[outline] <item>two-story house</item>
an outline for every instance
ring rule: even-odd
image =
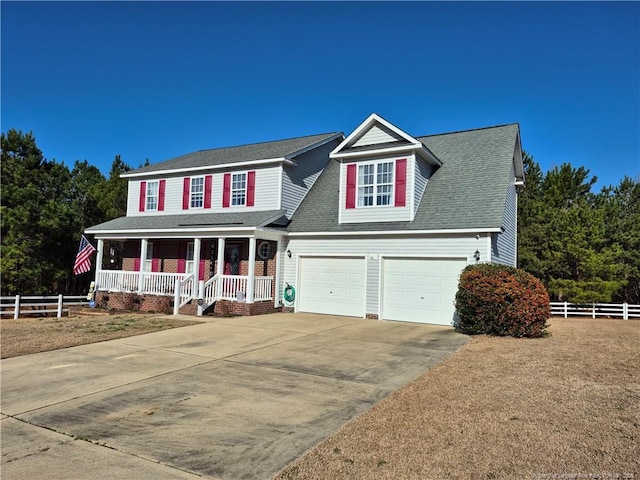
[[[299,311],[452,325],[454,318],[454,299],[460,272],[466,265],[480,261],[516,265],[517,186],[524,178],[519,127],[515,124],[414,138],[374,113],[345,139],[341,132],[197,152],[129,172],[128,216],[86,229],[99,240],[96,279],[99,303],[107,305],[124,292],[136,292],[153,309],[154,299],[165,296],[175,299],[175,310],[197,301],[200,313],[207,308],[243,314],[261,313],[286,308]],[[124,242],[122,270],[103,269],[103,253],[110,242]]]

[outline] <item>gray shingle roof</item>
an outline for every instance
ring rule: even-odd
[[[198,227],[216,229],[228,227],[233,228],[239,228],[244,227],[249,228],[262,226],[273,223],[280,224],[279,219],[285,215],[285,210],[223,213],[195,214],[171,215],[136,216],[132,217],[121,217],[86,229],[86,233],[97,234],[103,232],[135,230],[180,229],[194,228]]]
[[[143,173],[150,173],[161,171],[203,167],[207,166],[275,158],[288,158],[293,155],[316,144],[326,141],[341,133],[328,133],[294,138],[290,139],[237,146],[203,150],[184,155],[155,164],[147,166],[128,172],[127,175]]]
[[[338,224],[339,162],[331,160],[322,174],[296,211],[288,228],[289,232],[345,232],[401,230],[490,229],[502,227],[508,185],[514,180],[511,176],[511,167],[519,128],[515,124],[437,135],[416,137],[444,163],[430,178],[413,222],[389,222]]]

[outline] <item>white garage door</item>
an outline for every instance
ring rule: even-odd
[[[338,315],[364,317],[365,299],[365,262],[364,258],[326,257],[301,257],[300,262],[300,283],[298,291],[298,311]]]
[[[452,325],[455,311],[454,303],[460,274],[467,264],[466,260],[452,259],[406,259],[384,259],[382,317],[386,319],[445,325]]]

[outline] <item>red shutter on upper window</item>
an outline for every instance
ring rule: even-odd
[[[140,271],[140,259],[141,258],[138,257],[134,258],[134,271]]]
[[[141,212],[145,211],[146,201],[146,181],[142,181],[140,184],[139,208],[140,213]]]
[[[348,209],[355,208],[356,202],[356,184],[357,164],[348,164],[347,167],[346,192],[346,208]]]
[[[246,206],[254,206],[255,188],[255,177],[256,171],[249,171],[247,175],[247,179]]]
[[[230,206],[231,188],[231,173],[225,173],[223,180],[223,198],[222,205],[224,209]]]
[[[185,177],[183,181],[183,192],[182,209],[185,210],[189,209],[190,199],[190,177]]]
[[[166,180],[163,179],[159,181],[158,206],[158,211],[164,211],[165,202],[165,198]]]
[[[407,159],[398,159],[395,163],[395,167],[396,172],[395,179],[395,207],[402,207],[406,205],[406,181]]]
[[[204,208],[211,208],[212,186],[212,175],[208,175],[205,177]]]
[[[151,267],[151,271],[154,272],[159,272],[160,259],[158,258],[153,258],[152,260]]]

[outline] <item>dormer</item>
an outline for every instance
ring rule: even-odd
[[[429,179],[435,169],[441,165],[440,160],[422,143],[374,113],[370,116],[330,153],[330,157],[340,163],[339,214],[339,223],[391,222],[401,221],[413,221],[417,209]]]

